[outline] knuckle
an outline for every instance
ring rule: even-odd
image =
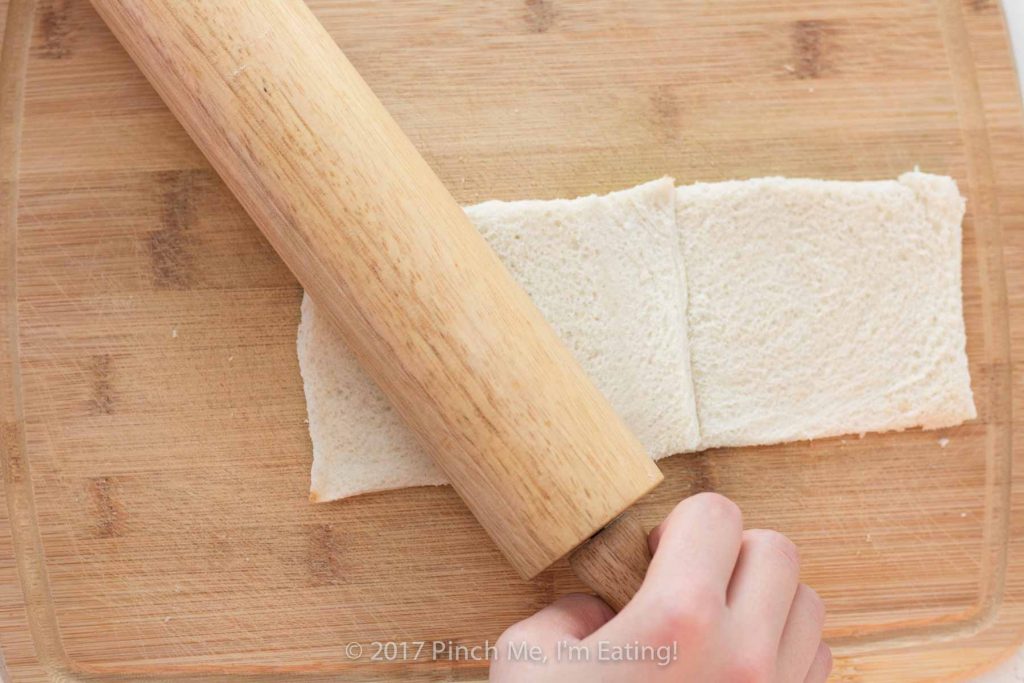
[[[801,584],[801,589],[807,593],[807,600],[816,623],[820,626],[824,623],[826,612],[826,607],[824,601],[814,589],[805,584]]]
[[[699,641],[707,637],[714,631],[724,612],[724,604],[710,592],[700,592],[685,596],[676,595],[666,596],[659,604],[660,617],[670,637],[690,642]]]
[[[766,529],[756,529],[747,531],[748,538],[752,543],[765,546],[782,555],[792,566],[795,571],[799,572],[800,566],[800,559],[799,552],[795,544],[787,537],[778,531]]]
[[[727,680],[731,683],[768,683],[774,679],[776,666],[775,657],[771,653],[752,651],[737,657],[728,669]]]
[[[824,669],[826,674],[831,673],[834,664],[833,655],[830,647],[822,643],[823,648],[823,652],[822,656],[824,664]]]

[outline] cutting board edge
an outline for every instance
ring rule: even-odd
[[[1024,631],[1021,631],[1021,625],[1024,624],[1024,616],[1018,614],[1016,618],[1020,620],[1017,624],[1015,634],[1015,639],[1012,644],[1001,648],[992,658],[979,663],[975,669],[965,670],[961,673],[972,673],[996,666],[1000,660],[1014,652],[1024,637]],[[9,21],[8,30],[4,36],[4,53],[5,57],[9,53],[8,45],[13,44],[17,45],[17,42],[13,43],[9,42],[9,34],[12,27],[25,26],[25,18],[26,8],[32,8],[36,4],[31,0],[11,0],[9,18],[14,17],[15,21]],[[76,675],[76,669],[58,663],[40,667],[37,672],[41,675]],[[6,94],[6,88],[10,86],[9,74],[14,72],[9,67],[10,63],[9,58],[0,63],[0,85],[4,86],[5,90],[0,90],[0,94]],[[14,164],[15,172],[14,176],[7,176],[12,179],[4,184],[4,197],[9,197],[12,195],[6,193],[12,191],[16,193],[16,162]],[[995,629],[1002,628],[1001,624],[1003,613],[1002,604],[993,616],[991,621],[990,628]],[[3,518],[0,522],[5,528],[5,535],[11,533],[10,520],[7,516],[3,516]],[[10,106],[16,107],[21,103],[16,98],[13,105],[10,97],[4,97],[5,104],[4,105],[5,109]],[[8,507],[15,504],[9,495],[10,489],[5,487],[4,495]],[[1019,493],[1024,485],[1024,484],[1015,481],[1013,489],[1014,493]],[[9,629],[5,629],[0,635],[4,642],[11,637]],[[6,446],[4,452],[5,458],[5,463],[9,464],[10,446]],[[22,664],[18,664],[18,669],[25,673],[27,678],[29,676],[28,669],[21,669]],[[10,228],[10,223],[6,222],[0,227],[5,230]],[[25,53],[27,56],[27,46],[28,40],[20,44],[26,49]],[[31,19],[30,16],[27,24],[29,33],[31,30]],[[5,467],[5,483],[10,470]],[[947,2],[944,6],[948,8],[953,6],[953,2]],[[989,629],[983,628],[978,631],[979,634],[987,632]],[[15,155],[17,150],[17,146],[12,147],[6,147],[6,149],[13,149]],[[20,16],[13,8],[19,8],[22,13]],[[1013,567],[1019,569],[1019,562],[1014,562]],[[9,433],[5,431],[4,435],[5,439],[9,438]],[[6,120],[7,111],[0,111],[0,114],[4,114]],[[23,610],[26,603],[23,599],[21,606]],[[0,161],[6,165],[9,161],[5,159]],[[20,460],[15,453],[14,461]],[[18,117],[16,115],[12,120],[16,122]],[[31,626],[26,622],[23,626],[28,627]],[[0,132],[0,140],[3,140],[3,136]],[[5,401],[5,405],[9,405],[12,403]],[[8,211],[14,207],[7,206]],[[17,52],[12,48],[9,52]],[[1019,542],[1014,545],[1021,546]],[[10,667],[11,662],[6,663]],[[1017,459],[1015,453],[1013,458]],[[13,210],[9,212],[13,215]],[[1,215],[0,220],[4,220]],[[31,486],[28,487],[30,493]],[[990,650],[985,650],[985,652],[990,652]],[[1024,462],[1018,464],[1024,465]],[[21,627],[22,623],[17,625]],[[959,12],[959,4],[957,11]],[[1020,471],[1019,467],[1016,471]],[[28,11],[29,16],[31,11]],[[28,33],[25,34],[27,38]]]

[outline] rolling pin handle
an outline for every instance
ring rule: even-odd
[[[572,553],[569,558],[570,565],[576,575],[612,608],[618,612],[628,603],[643,583],[651,558],[646,532],[635,514],[626,510]]]

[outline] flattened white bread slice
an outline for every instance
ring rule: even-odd
[[[420,447],[412,432],[407,430],[385,397],[365,373],[333,327],[308,296],[304,294],[298,331],[297,350],[306,401],[308,423],[313,453],[310,501],[324,502],[360,493],[417,485],[444,484],[447,479]]]
[[[699,439],[685,324],[686,294],[675,221],[673,180],[666,178],[619,192],[570,200],[491,201],[466,208],[467,213],[584,368],[654,458],[696,449]],[[303,299],[298,346],[314,453],[311,499],[326,501],[366,492],[446,481],[351,355],[311,301]]]
[[[976,416],[967,364],[961,286],[961,222],[965,205],[952,178],[912,172],[894,181],[850,182],[771,178],[685,186],[677,189],[677,214],[689,293],[688,324],[693,373],[703,447],[767,444],[851,433],[951,426]]]

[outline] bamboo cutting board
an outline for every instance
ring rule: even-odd
[[[477,646],[562,593],[581,588],[562,562],[531,583],[520,581],[449,488],[418,488],[314,506],[306,501],[310,452],[294,344],[301,290],[84,0],[0,0],[0,295],[5,310],[0,329],[0,645],[10,679],[255,680],[474,679],[486,676],[485,662],[458,660],[459,645]],[[676,456],[662,462],[667,482],[638,506],[645,523],[654,524],[682,497],[701,490],[720,490],[741,503],[749,525],[779,527],[801,546],[805,577],[829,604],[827,635],[837,654],[835,681],[907,681],[959,677],[988,666],[1017,647],[1024,630],[1024,481],[1012,468],[1017,369],[1010,359],[1024,355],[1024,144],[1020,100],[996,0],[760,0],[635,2],[554,0],[348,2],[313,0],[313,9],[459,200],[568,196],[613,190],[666,174],[685,182],[771,174],[856,179],[892,177],[913,167],[954,176],[968,200],[963,263],[968,345],[979,419],[958,428]]]

